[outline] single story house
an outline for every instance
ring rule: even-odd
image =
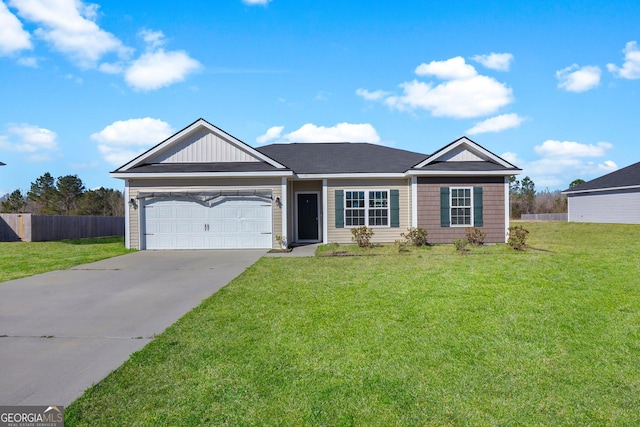
[[[486,242],[505,242],[509,221],[509,177],[522,171],[464,136],[429,155],[367,143],[309,143],[275,144],[254,148],[202,119],[198,120],[114,171],[110,176],[125,180],[126,247],[141,249],[178,249],[277,248],[281,239],[290,243],[351,243],[351,229],[363,225],[374,228],[373,242],[395,242],[410,226],[427,228],[430,243],[451,243],[454,238],[465,236],[465,227],[481,227],[487,235]]]
[[[567,195],[568,203],[568,221],[573,222],[640,224],[640,162],[639,162],[563,191]]]

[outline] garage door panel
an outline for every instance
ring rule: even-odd
[[[147,249],[213,249],[236,248],[270,248],[272,244],[271,204],[265,204],[265,200],[253,197],[228,198],[217,201],[211,206],[184,199],[163,199],[151,200],[144,205],[144,231]]]

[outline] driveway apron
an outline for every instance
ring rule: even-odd
[[[89,387],[102,379],[174,322],[241,273],[265,254],[265,250],[239,250],[211,251],[142,251],[64,270],[51,272],[0,284],[0,405],[68,405]]]

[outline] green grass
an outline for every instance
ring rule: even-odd
[[[403,254],[357,257],[263,258],[226,287],[203,302],[65,410],[67,425],[380,425],[473,426],[640,425],[640,226],[551,223],[522,223],[530,232],[530,245],[543,250],[515,252],[502,245],[461,257],[450,245]]]
[[[124,237],[101,238],[70,240],[50,242],[0,242],[0,282],[29,276],[54,270],[66,269],[81,264],[112,257],[130,252],[124,248]]]

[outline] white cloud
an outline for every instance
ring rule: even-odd
[[[433,116],[440,117],[463,118],[471,118],[483,116],[494,113],[504,106],[513,102],[512,90],[490,77],[478,75],[469,79],[453,80],[434,86],[430,83],[416,81],[401,83],[404,93],[400,96],[390,96],[385,99],[385,103],[390,107],[403,111],[409,111],[417,109],[429,110]]]
[[[380,143],[380,138],[372,125],[368,124],[354,124],[343,122],[331,127],[317,126],[310,123],[304,125],[297,130],[283,136],[290,142],[361,142]]]
[[[605,156],[607,151],[614,147],[611,143],[601,142],[594,144],[586,144],[570,141],[547,140],[534,148],[534,152],[541,157],[532,161],[525,161],[516,154],[511,152],[503,154],[503,158],[524,170],[520,177],[529,176],[534,182],[539,190],[547,187],[554,188],[566,189],[571,181],[578,178],[589,180],[618,169],[615,162],[610,160],[596,161],[591,159]]]
[[[310,123],[305,124],[295,131],[280,136],[284,128],[283,126],[278,126],[270,128],[265,135],[258,137],[257,142],[262,143],[278,139],[278,143],[294,143],[292,142],[305,143],[336,142],[366,142],[380,145],[381,141],[379,135],[373,126],[367,123],[361,124],[355,124],[343,122],[330,127],[320,126]]]
[[[601,71],[599,67],[595,66],[585,66],[580,68],[576,63],[571,66],[563,69],[556,72],[556,76],[559,81],[558,88],[561,88],[571,92],[583,92],[594,88],[599,85],[601,76]]]
[[[153,90],[170,85],[177,82],[184,81],[187,75],[200,69],[201,65],[198,61],[192,58],[184,51],[172,51],[166,52],[162,49],[156,50],[158,51],[146,53],[132,63],[125,73],[125,80],[129,86],[139,90]]]
[[[148,49],[151,50],[157,49],[165,44],[165,37],[163,31],[157,31],[146,29],[139,31],[139,36],[143,39],[146,44]]]
[[[528,119],[522,117],[515,113],[510,114],[504,114],[490,118],[476,124],[471,128],[466,131],[466,133],[472,135],[489,132],[499,132],[507,129],[519,127],[521,123]]]
[[[478,74],[474,67],[466,63],[463,57],[456,57],[443,61],[433,61],[427,64],[423,63],[416,68],[416,74],[422,76],[434,76],[446,81],[439,84],[414,80],[399,84],[403,91],[402,95],[394,95],[380,90],[371,92],[365,89],[357,89],[356,94],[367,100],[384,102],[389,108],[410,112],[420,109],[427,110],[435,117],[471,118],[484,116],[496,113],[500,108],[513,102],[512,90],[505,85],[490,77]]]
[[[255,5],[262,5],[266,6],[271,0],[242,0],[243,3],[250,6]]]
[[[599,142],[595,145],[591,144],[583,144],[571,141],[546,140],[540,145],[534,147],[534,151],[538,154],[542,156],[554,158],[563,157],[569,158],[588,157],[599,157],[605,155],[605,152],[613,147],[613,145],[607,142]]]
[[[433,61],[428,64],[422,63],[415,69],[415,73],[420,76],[431,75],[446,80],[468,79],[476,76],[477,72],[474,67],[465,62],[464,58],[459,56],[443,61]]]
[[[32,47],[29,33],[23,29],[22,25],[16,16],[12,14],[4,3],[0,0],[0,55],[9,55],[25,49],[31,49]]]
[[[508,53],[492,53],[487,55],[474,55],[471,59],[483,65],[484,67],[500,71],[509,71],[510,65],[514,58],[512,54]]]
[[[640,50],[637,45],[637,41],[629,41],[626,45],[622,52],[625,54],[625,61],[621,68],[614,64],[608,64],[607,67],[610,72],[619,77],[630,79],[640,79]]]
[[[115,165],[120,165],[124,164],[143,152],[150,147],[159,143],[175,132],[169,124],[161,120],[147,117],[143,118],[116,121],[106,127],[102,130],[91,135],[91,139],[98,142],[98,149],[105,161]]]
[[[24,66],[32,68],[37,68],[39,64],[37,58],[35,57],[22,57],[17,60],[18,64]]]
[[[260,136],[256,138],[256,142],[260,144],[264,144],[270,141],[280,138],[283,130],[284,130],[284,126],[274,126],[270,128],[269,128],[265,134]]]
[[[22,124],[18,125],[10,125],[7,130],[7,135],[0,135],[0,149],[25,154],[27,161],[33,162],[48,161],[52,159],[51,153],[58,150],[57,137],[56,133],[48,129],[33,125],[27,124]]]
[[[361,88],[360,88],[356,90],[356,94],[366,100],[371,101],[377,101],[382,99],[390,95],[392,93],[380,90],[373,91],[369,91],[365,89]]]
[[[92,4],[87,5],[78,0],[59,0],[55,1],[41,0],[10,0],[10,4],[18,10],[18,14],[23,18],[41,26],[34,31],[37,36],[47,41],[56,49],[69,57],[82,68],[90,68],[95,67],[96,62],[107,53],[116,52],[123,58],[130,54],[130,49],[125,47],[117,37],[99,27],[96,22],[98,5]]]

